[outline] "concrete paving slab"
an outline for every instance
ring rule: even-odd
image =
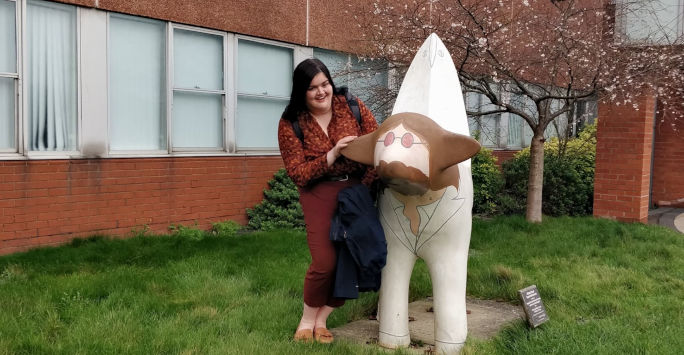
[[[684,208],[660,207],[659,208],[649,211],[648,224],[658,224],[669,228],[684,234]]]
[[[683,233],[684,233],[684,213],[681,213],[674,218],[674,223],[673,223],[676,229]]]
[[[660,216],[659,224],[680,232],[680,233],[684,233],[684,209],[673,209]]]
[[[468,298],[466,303],[468,327],[468,333],[470,337],[485,340],[492,337],[505,325],[517,319],[524,319],[524,312],[522,307],[509,304],[509,303],[475,299]],[[419,300],[409,304],[409,316],[416,320],[409,321],[409,328],[413,345],[409,350],[421,354],[428,353],[434,344],[434,315],[432,311],[432,300],[429,298],[424,300]],[[379,324],[377,320],[360,320],[346,324],[340,328],[330,329],[336,338],[362,344],[377,344]]]

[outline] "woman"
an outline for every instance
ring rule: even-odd
[[[279,122],[278,135],[280,151],[288,174],[298,187],[306,226],[307,240],[312,259],[304,281],[304,307],[303,314],[294,336],[295,340],[302,341],[315,340],[322,343],[331,343],[334,337],[326,328],[326,321],[333,309],[342,305],[344,300],[331,297],[336,261],[335,249],[329,238],[330,222],[336,208],[338,191],[359,181],[369,185],[376,177],[374,170],[342,157],[340,151],[358,136],[374,131],[378,125],[369,109],[360,100],[361,124],[357,122],[344,96],[336,89],[327,67],[319,59],[307,59],[298,65],[294,71],[291,98]],[[298,138],[293,127],[296,120],[302,132],[302,139]]]

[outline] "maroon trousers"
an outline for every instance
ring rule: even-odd
[[[312,259],[311,263],[305,277],[303,294],[305,304],[311,307],[321,307],[326,305],[332,307],[339,307],[344,304],[345,300],[332,297],[336,265],[336,251],[329,237],[331,221],[337,206],[338,192],[342,189],[353,184],[358,183],[358,179],[344,181],[323,181],[309,187],[299,189],[300,197],[300,202],[302,206],[307,235],[307,240]]]

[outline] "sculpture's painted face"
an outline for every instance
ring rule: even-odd
[[[446,131],[432,120],[424,115],[406,112],[394,115],[385,120],[376,131],[358,138],[351,142],[342,152],[345,157],[364,164],[375,166],[379,177],[393,190],[404,195],[423,195],[430,191],[437,191],[449,186],[459,187],[459,172],[457,164],[475,155],[480,147],[479,143],[470,137]]]
[[[306,103],[307,107],[310,112],[324,112],[330,109],[333,91],[332,85],[323,72],[319,72],[312,80],[306,92]]]
[[[379,177],[391,188],[400,193],[407,195],[423,195],[429,188],[429,147],[419,135],[406,129],[402,123],[379,136],[379,140],[375,144],[374,161]]]

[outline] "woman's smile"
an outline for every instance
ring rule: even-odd
[[[320,72],[312,79],[306,93],[306,104],[310,112],[317,113],[328,111],[331,107],[332,93],[332,85],[324,73]]]

